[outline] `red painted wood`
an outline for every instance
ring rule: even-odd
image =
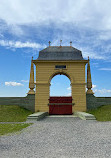
[[[49,103],[72,103],[72,97],[50,97],[49,99]]]
[[[72,105],[68,105],[67,103],[72,103],[72,97],[50,97],[49,100],[49,114],[63,114],[61,115],[66,114],[72,114]],[[56,105],[52,104],[54,103],[59,103]],[[66,104],[63,104],[64,103]]]

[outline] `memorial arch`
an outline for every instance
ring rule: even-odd
[[[71,46],[52,46],[48,45],[50,46],[40,51],[39,54],[38,58],[35,60],[32,59],[31,70],[30,75],[30,79],[29,86],[30,90],[28,94],[35,94],[35,112],[39,111],[44,112],[49,112],[50,96],[49,97],[50,86],[50,82],[53,77],[58,74],[62,74],[67,76],[70,80],[71,81],[72,93],[72,113],[74,113],[74,111],[86,111],[86,91],[85,72],[85,66],[87,62],[88,64],[88,60],[84,60],[81,51]],[[36,68],[36,74],[35,93],[34,90],[34,77],[33,63],[35,64]]]

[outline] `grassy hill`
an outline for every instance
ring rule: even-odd
[[[94,110],[87,111],[89,112],[87,113],[93,114],[96,118],[98,121],[111,121],[111,105],[105,105],[107,106],[102,106]]]

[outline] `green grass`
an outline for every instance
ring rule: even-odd
[[[0,122],[22,122],[26,121],[27,116],[31,114],[32,112],[23,108],[20,107],[16,105],[0,105]]]
[[[30,111],[15,105],[0,105],[0,122],[25,122],[26,120],[28,115],[32,114],[32,112]],[[31,125],[30,123],[18,123],[20,124],[12,123],[14,124],[10,123],[8,124],[0,124],[0,135],[8,134],[9,133],[16,132],[22,130],[22,129],[27,127]]]
[[[2,135],[15,132],[22,130],[22,129],[27,127],[32,124],[28,123],[22,123],[20,124],[0,124],[0,135]]]
[[[94,115],[98,121],[111,121],[111,105],[105,105],[107,106],[102,106],[94,110],[86,111],[89,113]]]

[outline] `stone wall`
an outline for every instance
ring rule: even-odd
[[[111,105],[111,97],[96,97],[92,94],[86,94],[86,100],[87,106],[87,110],[94,109],[95,109],[103,105]]]
[[[0,97],[0,105],[17,105],[32,111],[33,112],[35,112],[35,95],[33,94],[29,94],[25,97]],[[104,105],[111,105],[111,97],[96,97],[92,94],[86,94],[86,100],[87,106],[87,110],[96,109],[96,108],[101,106]]]
[[[0,105],[17,105],[21,107],[25,108],[32,111],[33,113],[35,110],[35,95],[33,94],[29,94],[25,97],[0,97]]]

